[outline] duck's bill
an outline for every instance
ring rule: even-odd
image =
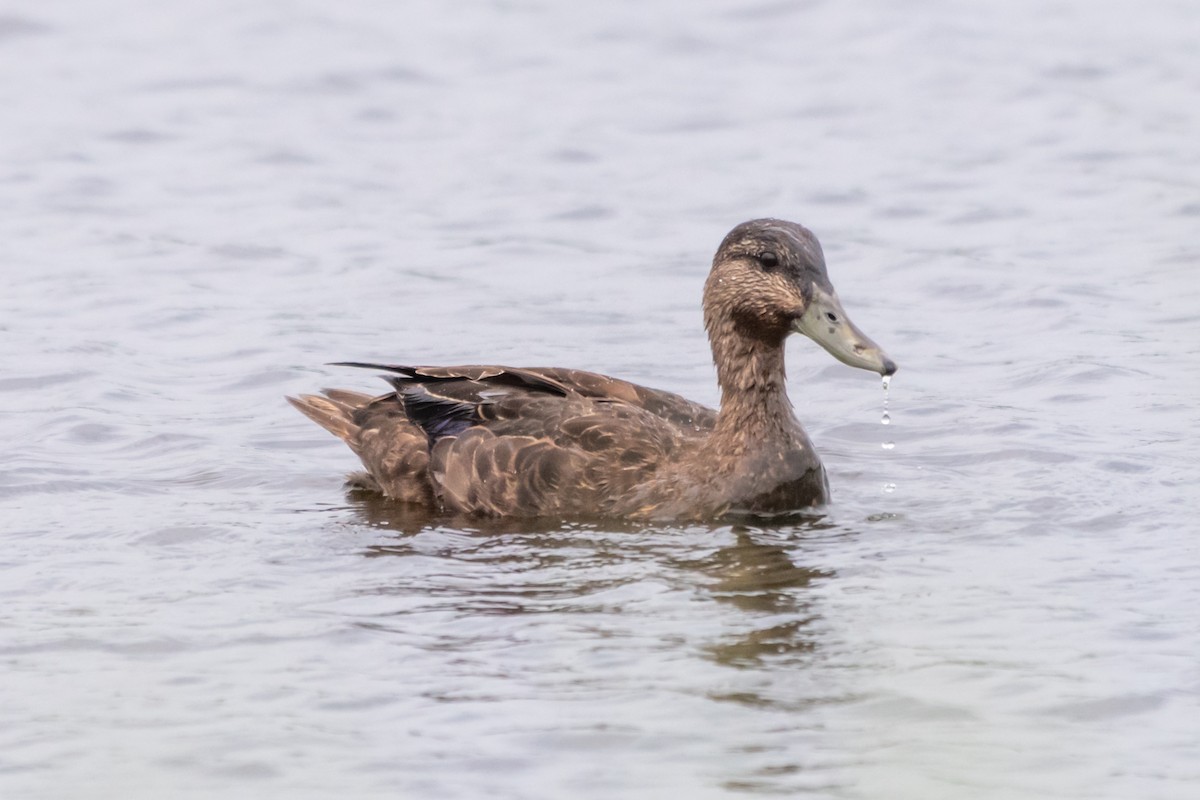
[[[793,323],[793,330],[813,339],[838,360],[850,366],[870,370],[887,377],[897,371],[897,365],[871,339],[864,334],[850,321],[835,294],[817,288],[804,313]]]

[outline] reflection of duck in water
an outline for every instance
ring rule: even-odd
[[[767,660],[791,660],[806,658],[817,646],[820,638],[811,627],[817,616],[810,597],[811,586],[816,581],[834,578],[834,572],[799,565],[792,558],[794,527],[781,531],[750,531],[735,524],[732,531],[737,541],[707,554],[703,560],[689,563],[715,580],[709,586],[714,599],[731,604],[745,613],[726,620],[720,639],[704,648],[717,663],[737,667],[758,665]],[[757,705],[772,702],[753,693],[734,693],[721,698]],[[811,520],[803,527],[810,531],[830,527],[817,520]]]
[[[650,519],[709,519],[731,514],[780,514],[826,503],[830,497],[825,472],[786,395],[783,345],[789,333],[805,333],[842,362],[890,376],[897,366],[847,318],[827,276],[821,247],[810,231],[792,222],[765,219],[739,224],[721,242],[705,287],[702,306],[722,394],[719,412],[671,394],[595,373],[559,368],[514,368],[495,366],[429,367],[346,364],[388,370],[395,392],[378,397],[342,390],[288,399],[303,413],[348,443],[367,468],[353,482],[396,499],[435,508],[492,516],[599,516]]]

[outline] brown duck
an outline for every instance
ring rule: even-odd
[[[339,365],[383,369],[395,391],[378,397],[340,389],[288,399],[296,408],[349,445],[367,470],[351,477],[352,483],[402,501],[436,509],[490,516],[621,517],[637,519],[710,519],[734,515],[778,515],[828,503],[829,491],[825,470],[786,396],[783,343],[793,331],[810,336],[841,362],[888,376],[898,366],[848,319],[827,276],[822,250],[814,234],[796,223],[763,218],[737,225],[720,244],[704,289],[703,311],[722,396],[719,412],[676,395],[599,374],[572,369],[489,366],[423,367],[347,362]]]

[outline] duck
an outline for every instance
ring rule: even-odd
[[[435,511],[496,518],[617,518],[648,521],[708,521],[749,516],[767,518],[804,512],[828,505],[831,495],[826,470],[787,395],[784,346],[791,333],[804,334],[845,364],[891,377],[898,365],[848,318],[829,278],[817,236],[798,223],[765,217],[738,224],[720,242],[703,290],[702,308],[720,393],[718,410],[669,392],[581,369],[484,365],[420,366],[353,361],[333,365],[380,370],[393,389],[382,396],[338,388],[287,399],[296,409],[350,446],[366,470],[350,476],[348,486]]]

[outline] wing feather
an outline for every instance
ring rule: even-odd
[[[357,452],[371,475],[387,495],[470,513],[497,516],[525,516],[605,513],[713,426],[716,412],[671,393],[658,391],[596,373],[555,368],[515,368],[486,365],[439,367],[343,362],[342,365],[381,370],[395,391],[375,398],[341,390],[327,391],[326,406],[300,408],[313,417],[315,411],[328,422],[352,421],[354,430],[335,430]]]

